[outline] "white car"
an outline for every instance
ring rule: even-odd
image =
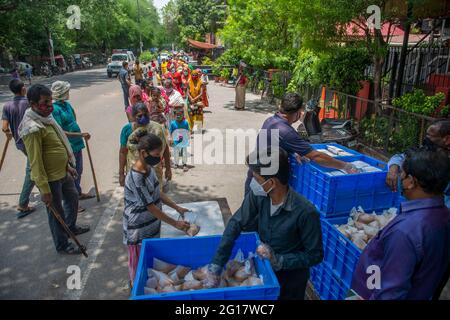
[[[107,74],[110,79],[113,75],[116,76],[118,75],[122,67],[123,62],[126,61],[130,64],[130,57],[128,54],[124,53],[116,53],[111,56],[111,61],[107,66]]]

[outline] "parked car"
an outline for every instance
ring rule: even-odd
[[[124,61],[128,61],[130,64],[130,58],[128,54],[124,53],[116,53],[111,56],[111,62],[108,64],[107,69],[107,74],[110,79],[113,75],[116,76],[118,75],[122,67],[122,65]]]

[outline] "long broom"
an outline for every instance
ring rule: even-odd
[[[88,141],[89,140],[85,139],[86,146],[89,159],[92,172],[94,183],[97,200],[99,202],[100,202],[100,198],[98,186],[95,172],[94,168],[91,154],[89,146]]]
[[[87,258],[88,256],[87,252],[86,247],[79,242],[75,235],[70,229],[55,208],[52,205],[48,206],[48,207],[50,211],[58,221],[69,236],[75,243],[81,251],[83,255]]]
[[[11,138],[7,138],[5,145],[3,149],[3,150],[0,162],[0,171],[1,171],[6,155],[6,154]]]

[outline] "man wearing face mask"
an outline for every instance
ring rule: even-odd
[[[442,284],[447,282],[450,259],[450,212],[444,203],[443,193],[450,179],[450,160],[447,154],[441,150],[433,150],[423,147],[419,149],[407,151],[402,166],[402,172],[400,176],[402,193],[408,201],[402,203],[399,214],[371,240],[363,252],[359,260],[353,276],[352,288],[364,299],[383,300],[428,300],[439,295],[442,288]],[[369,266],[378,266],[380,275],[380,285],[376,288],[369,288],[368,283],[374,273],[367,273]]]
[[[57,123],[53,117],[52,92],[46,87],[42,85],[34,85],[28,91],[27,95],[31,108],[27,110],[19,127],[19,135],[24,142],[31,168],[31,177],[41,192],[42,201],[48,206],[53,206],[62,217],[70,229],[77,235],[85,233],[90,230],[88,226],[76,226],[78,206],[78,192],[75,186],[74,180],[77,176],[75,159],[69,142],[64,131]],[[48,209],[49,224],[57,252],[69,254],[81,254],[81,251],[68,241],[68,237],[60,224]]]
[[[320,217],[314,205],[295,191],[288,185],[289,175],[288,153],[281,149],[264,150],[257,156],[255,152],[246,159],[253,176],[250,185],[252,191],[247,194],[241,206],[228,223],[217,251],[208,268],[208,276],[204,283],[205,287],[217,287],[220,282],[220,276],[223,268],[229,259],[236,240],[242,232],[258,232],[262,243],[258,245],[257,254],[261,257],[269,260],[275,272],[281,287],[280,299],[304,299],[305,290],[309,276],[309,268],[320,263],[323,258],[323,249]],[[268,174],[273,168],[276,173]]]
[[[283,98],[278,112],[265,121],[258,136],[257,145],[257,150],[259,150],[261,142],[267,144],[261,148],[271,146],[271,134],[278,134],[279,142],[279,147],[282,148],[290,154],[296,154],[299,156],[304,157],[321,165],[329,168],[342,169],[349,173],[355,173],[359,171],[351,164],[341,161],[321,152],[313,150],[309,143],[302,138],[291,125],[300,120],[303,109],[303,100],[297,93],[286,93]],[[249,169],[245,186],[245,193],[250,192],[250,183],[253,177]],[[267,140],[264,140],[260,132],[264,132]]]
[[[439,120],[430,125],[426,133],[426,137],[421,145],[430,149],[439,149],[446,153],[450,158],[450,122],[449,118],[444,120]],[[399,184],[399,179],[400,169],[404,160],[405,156],[404,154],[397,154],[392,157],[388,163],[389,171],[386,180],[386,182],[393,192],[397,192]],[[445,202],[447,207],[450,208],[450,182],[445,191]]]

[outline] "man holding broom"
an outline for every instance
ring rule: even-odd
[[[31,177],[40,191],[42,200],[47,206],[49,225],[57,252],[63,254],[82,254],[81,250],[69,242],[68,237],[63,228],[52,213],[50,207],[54,208],[59,213],[66,224],[75,235],[86,233],[91,229],[87,226],[76,226],[78,203],[78,193],[74,181],[77,175],[75,168],[76,162],[69,142],[64,132],[52,116],[53,107],[52,102],[52,92],[47,87],[38,84],[31,87],[28,91],[27,96],[31,107],[26,111],[23,119],[19,127],[19,136],[24,142],[31,168]]]
[[[14,79],[10,82],[9,87],[15,98],[12,101],[5,104],[2,113],[2,130],[6,135],[7,139],[14,138],[17,149],[23,153],[26,156],[25,146],[22,140],[19,136],[18,128],[28,107],[28,101],[26,97],[26,88],[24,84],[21,80]],[[27,161],[25,178],[19,200],[17,219],[21,219],[36,211],[34,207],[29,206],[30,196],[34,187],[34,183],[30,177],[30,163]]]

